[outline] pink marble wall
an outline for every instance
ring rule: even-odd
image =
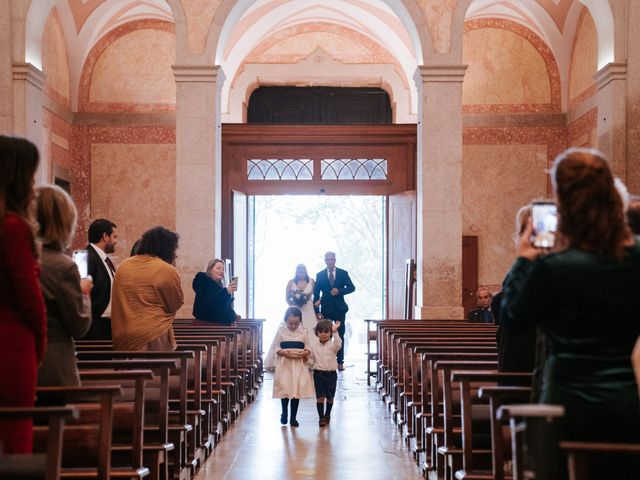
[[[462,183],[462,199],[463,235],[477,235],[479,239],[479,265],[478,280],[481,285],[499,285],[515,257],[512,236],[514,229],[514,219],[518,208],[536,198],[545,197],[547,193],[547,177],[545,170],[547,163],[547,145],[508,144],[510,145],[464,145],[463,150]]]
[[[43,72],[47,75],[44,90],[45,96],[49,97],[61,105],[66,107],[70,107],[70,88],[69,69],[66,44],[64,35],[57,10],[53,8],[45,24],[42,40],[42,62]]]
[[[543,40],[530,30],[514,22],[500,19],[483,19],[465,22],[463,45],[463,63],[468,65],[463,84],[463,112],[510,112],[514,113],[533,112],[559,112],[561,108],[561,92],[559,71],[553,55]]]
[[[549,197],[551,189],[548,177],[543,170],[549,167],[554,158],[567,147],[567,128],[549,127],[486,128],[469,127],[463,129],[463,167],[462,180],[463,202],[463,234],[479,236],[479,282],[497,291],[514,257],[512,237],[514,229],[514,217],[519,207],[537,197]]]
[[[79,88],[79,110],[87,112],[165,112],[175,110],[175,84],[171,67],[175,62],[175,31],[173,24],[156,20],[140,20],[125,24],[113,30],[98,41],[89,54],[83,68]]]
[[[571,58],[569,77],[569,106],[575,106],[596,93],[596,87],[593,77],[597,71],[598,48],[595,24],[587,8],[583,8],[574,39],[574,43]]]
[[[597,148],[597,107],[588,112],[572,122],[568,126],[568,147],[580,147]]]
[[[103,217],[113,220],[118,226],[122,237],[117,252],[117,259],[126,258],[133,243],[143,231],[160,223],[170,228],[175,228],[175,127],[113,127],[75,126],[73,133],[72,149],[74,170],[82,172],[83,178],[73,179],[76,184],[74,199],[86,206],[79,213],[79,223],[76,244],[86,244],[86,232],[92,219]]]

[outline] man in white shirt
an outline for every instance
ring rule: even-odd
[[[91,223],[88,232],[89,244],[86,248],[88,253],[88,272],[93,280],[93,289],[91,290],[92,324],[88,334],[83,338],[94,340],[111,340],[111,293],[113,281],[115,274],[115,266],[107,254],[114,252],[118,236],[116,225],[111,221],[104,219],[98,219]]]

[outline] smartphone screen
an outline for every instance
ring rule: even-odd
[[[88,278],[88,254],[87,250],[77,250],[73,252],[73,259],[77,266],[81,278]]]
[[[554,246],[557,226],[557,208],[555,204],[551,202],[534,202],[532,206],[532,217],[533,231],[531,241],[536,248],[551,248]]]

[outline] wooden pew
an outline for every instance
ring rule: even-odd
[[[122,394],[120,386],[99,385],[101,386],[54,387],[38,387],[35,392],[39,403],[45,402],[57,404],[65,404],[77,407],[79,414],[77,419],[69,419],[63,430],[63,448],[60,474],[61,478],[83,478],[103,480],[114,478],[140,478],[146,476],[150,471],[133,469],[112,471],[110,458],[112,437],[114,397]],[[34,426],[34,451],[44,451],[47,447],[47,427]]]
[[[61,467],[63,444],[63,431],[66,419],[77,419],[79,415],[77,408],[63,406],[65,407],[6,407],[0,408],[0,420],[34,419],[48,422],[45,453],[19,454],[0,454],[0,480],[13,480],[17,478],[40,478],[46,480],[61,480]]]

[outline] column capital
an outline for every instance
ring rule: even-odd
[[[172,65],[173,74],[176,82],[214,83],[218,82],[222,83],[226,78],[222,70],[220,65]]]
[[[430,65],[422,65],[417,67],[415,78],[416,82],[428,83],[437,82],[455,82],[462,83],[463,81],[467,65],[455,64],[447,64],[437,65],[434,64]]]
[[[46,75],[40,70],[31,64],[29,63],[24,63],[14,62],[12,65],[12,74],[13,80],[20,81],[26,81],[39,90],[43,90],[45,85]]]
[[[626,80],[627,76],[627,66],[626,62],[611,62],[606,65],[596,73],[593,77],[599,91],[611,82],[617,80]]]

